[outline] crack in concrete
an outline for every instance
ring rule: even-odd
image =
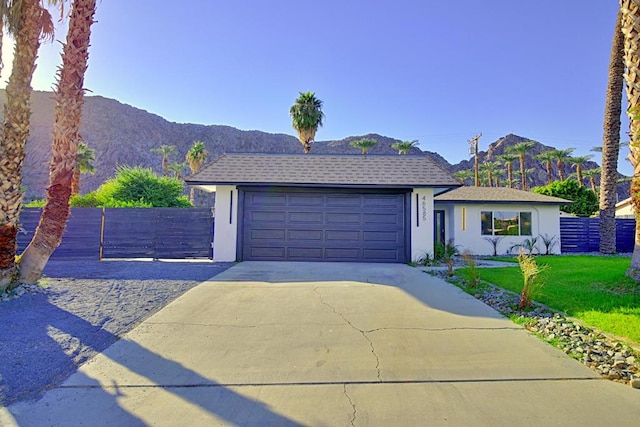
[[[317,287],[313,289],[315,293],[319,296],[320,302],[330,308],[333,312],[344,320],[350,327],[359,332],[360,332],[365,339],[369,344],[371,348],[371,352],[376,360],[376,365],[377,377],[380,382],[382,381],[381,377],[380,366],[380,361],[378,356],[376,353],[374,345],[371,339],[366,335],[367,331],[362,330],[356,327],[341,313],[336,310],[333,306],[326,302],[324,300]]]
[[[357,411],[356,406],[351,398],[348,393],[347,390],[346,384],[343,385],[343,390],[344,394],[347,398],[352,408],[352,417],[349,423],[353,426],[355,426],[355,422],[357,415]]]

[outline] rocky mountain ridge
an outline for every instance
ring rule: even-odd
[[[149,167],[161,175],[161,159],[159,154],[150,151],[162,145],[176,145],[178,154],[169,160],[181,162],[192,143],[198,140],[204,142],[210,160],[226,152],[280,153],[297,154],[302,152],[300,142],[292,135],[267,133],[255,130],[245,131],[228,126],[172,123],[159,116],[103,96],[86,96],[80,131],[86,143],[96,151],[96,175],[83,175],[81,189],[82,194],[94,190],[107,179],[113,176],[118,165]],[[43,197],[48,180],[48,164],[50,160],[51,131],[53,126],[54,104],[51,92],[34,91],[32,97],[32,117],[23,174],[23,184],[26,189],[26,200]],[[341,140],[315,142],[311,154],[356,154],[355,149],[349,145],[351,141],[365,137],[378,139],[378,145],[370,150],[370,154],[397,154],[391,145],[400,140],[375,134],[348,137]],[[494,160],[506,147],[528,139],[510,134],[491,144],[487,150],[479,153],[480,162]],[[426,154],[444,168],[453,172],[465,169],[473,169],[473,161],[465,161],[452,165],[437,153],[414,148],[409,154]],[[526,167],[535,167],[533,183],[541,186],[547,180],[543,163],[528,157]],[[530,153],[534,154],[553,148],[539,143]],[[4,102],[5,92],[0,90],[0,101]],[[584,169],[598,166],[591,162]],[[567,174],[571,172],[567,167]]]

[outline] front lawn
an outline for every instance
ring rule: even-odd
[[[629,279],[624,274],[630,263],[630,257],[578,256],[539,256],[535,258],[539,265],[548,265],[547,269],[544,273],[544,285],[539,294],[533,296],[534,300],[579,319],[590,325],[605,331],[640,343],[640,285]],[[522,289],[522,275],[518,266],[501,268],[482,268],[479,272],[481,279],[509,290],[519,293]]]

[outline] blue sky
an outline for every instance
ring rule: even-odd
[[[316,2],[286,0],[190,1],[187,6],[155,0],[101,0],[98,4],[85,86],[94,94],[110,97],[177,122],[230,125],[242,129],[295,135],[287,112],[300,91],[312,90],[324,101],[325,123],[316,136],[321,141],[374,132],[403,140],[419,140],[422,149],[438,152],[453,164],[467,157],[467,140],[481,131],[480,149],[510,132],[561,148],[574,147],[580,156],[601,143],[604,100],[612,34],[618,1],[587,0],[578,7],[572,2],[553,0],[523,2],[510,0],[458,1],[426,0],[328,0]],[[33,88],[50,91],[59,61],[59,42],[42,46]],[[630,173],[629,163],[621,160],[621,172]],[[62,28],[56,38],[65,38]]]

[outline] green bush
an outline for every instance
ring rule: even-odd
[[[93,207],[126,208],[173,207],[192,207],[187,196],[183,195],[183,181],[172,177],[157,177],[150,169],[123,167],[119,167],[114,178],[109,179],[96,190],[84,195],[73,195],[70,200],[70,207]]]
[[[568,205],[561,205],[559,210],[577,215],[577,216],[588,217],[594,214],[599,209],[597,197],[592,190],[578,184],[577,181],[568,179],[563,181],[555,181],[548,185],[534,188],[533,192],[540,194],[561,198],[573,201],[573,203]]]

